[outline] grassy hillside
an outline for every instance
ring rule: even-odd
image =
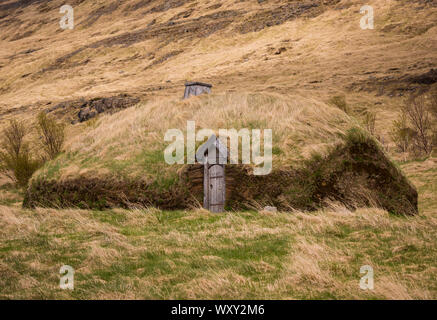
[[[321,103],[316,100],[295,96],[288,97],[275,94],[234,94],[236,93],[196,97],[188,100],[164,99],[155,99],[109,116],[104,116],[93,122],[77,125],[73,128],[66,146],[67,152],[43,168],[34,178],[42,176],[62,179],[82,174],[99,176],[109,173],[132,178],[147,177],[153,180],[159,171],[161,177],[173,176],[181,165],[169,165],[164,162],[163,151],[170,143],[164,141],[165,132],[169,129],[180,129],[186,137],[187,121],[196,121],[196,132],[207,127],[217,132],[221,128],[257,128],[262,130],[273,128],[274,167],[290,166],[310,157],[313,152],[323,152],[341,141],[341,137],[357,122],[336,107]]]
[[[363,3],[359,1],[318,0],[304,1],[226,1],[206,3],[202,1],[145,1],[133,0],[121,2],[71,1],[75,12],[75,30],[62,31],[59,27],[61,1],[27,1],[25,5],[17,6],[18,1],[10,0],[0,7],[3,17],[1,21],[0,86],[2,108],[14,114],[21,114],[20,106],[27,106],[26,111],[42,108],[48,104],[79,97],[90,97],[121,92],[140,94],[144,96],[181,96],[184,80],[200,79],[212,83],[216,92],[231,90],[256,91],[268,90],[283,93],[301,91],[326,98],[337,93],[351,90],[353,98],[362,106],[382,109],[374,102],[387,102],[383,97],[375,98],[370,93],[398,96],[419,85],[413,78],[436,68],[436,1],[368,1],[375,9],[375,30],[361,30],[359,25],[362,15],[358,12]]]

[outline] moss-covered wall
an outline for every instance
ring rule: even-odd
[[[296,209],[301,210],[315,210],[335,200],[352,209],[359,207],[374,206],[383,208],[393,213],[410,215],[418,213],[417,204],[417,191],[402,173],[388,158],[380,148],[377,142],[359,129],[351,129],[344,138],[344,143],[335,148],[325,156],[317,155],[306,161],[298,168],[273,170],[271,174],[264,176],[253,176],[250,166],[236,165],[226,165],[227,209],[247,209],[261,207],[265,205],[273,205],[282,210]],[[83,177],[65,180],[46,180],[42,177],[32,180],[24,202],[24,206],[47,206],[97,208],[147,206],[154,206],[166,209],[174,209],[187,208],[201,204],[203,200],[203,169],[201,165],[187,165],[181,170],[178,181],[165,189],[159,188],[153,183],[137,180],[131,181],[109,176],[105,178],[89,178]]]

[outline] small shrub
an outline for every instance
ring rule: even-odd
[[[62,150],[65,138],[64,131],[64,125],[56,122],[54,118],[47,116],[47,113],[42,112],[38,115],[37,122],[37,129],[40,136],[42,149],[45,153],[49,159],[54,159]]]
[[[399,115],[398,119],[393,121],[392,126],[390,133],[390,136],[393,141],[400,152],[407,152],[409,149],[412,140],[416,134],[414,130],[408,127],[407,117],[405,113],[401,111]]]
[[[13,169],[15,180],[18,186],[23,187],[23,188],[27,186],[30,179],[35,171],[39,169],[42,165],[42,161],[38,159],[33,158],[30,154],[29,150],[23,150],[19,157],[12,162],[11,163],[11,168]]]
[[[437,87],[430,95],[430,111],[434,117],[434,124],[432,128],[433,133],[433,146],[437,146],[437,101]]]
[[[405,103],[401,108],[399,118],[393,122],[392,128],[390,132],[390,136],[398,148],[402,152],[406,152],[411,149],[415,154],[422,154],[429,155],[437,144],[437,92],[433,92],[429,95],[413,96],[405,102]]]
[[[27,131],[23,123],[12,119],[9,123],[9,127],[3,130],[2,147],[8,156],[9,155],[17,159],[21,151],[25,145],[24,138],[27,133]]]
[[[41,165],[42,161],[35,159],[31,156],[29,146],[24,139],[27,133],[27,131],[24,124],[15,120],[11,120],[9,126],[3,130],[3,138],[0,143],[0,166],[1,171],[16,182],[18,186],[25,187],[32,175]]]
[[[424,96],[413,97],[407,100],[403,107],[402,111],[406,116],[411,126],[415,133],[413,138],[413,142],[415,147],[418,151],[426,154],[427,155],[431,153],[432,149],[432,126],[430,110],[430,106],[427,102]]]

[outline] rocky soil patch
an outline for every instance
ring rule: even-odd
[[[397,96],[406,96],[414,92],[424,92],[437,82],[437,68],[432,68],[428,71],[415,73],[416,74],[401,74],[401,71],[397,68],[388,69],[388,75],[381,77],[377,77],[372,74],[377,72],[367,72],[368,76],[368,80],[360,81],[355,82],[348,86],[348,89],[358,91],[376,92],[380,95]]]
[[[86,121],[93,118],[102,113],[107,113],[111,114],[132,106],[138,103],[141,99],[125,94],[119,94],[121,95],[101,98],[100,97],[87,100],[83,99],[67,101],[57,104],[46,111],[60,118],[65,118],[73,124]]]

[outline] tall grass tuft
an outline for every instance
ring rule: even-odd
[[[331,104],[337,107],[341,110],[348,114],[350,113],[350,109],[346,101],[346,97],[343,95],[338,95],[340,96],[335,96],[330,99],[329,102]]]

